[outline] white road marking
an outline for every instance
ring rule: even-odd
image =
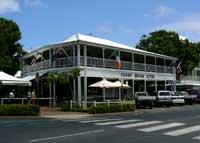
[[[102,119],[92,120],[80,121],[82,123],[89,123],[100,122],[103,121],[101,122],[106,121],[110,121],[121,120],[123,118],[118,118],[116,119]]]
[[[130,124],[120,125],[114,127],[121,128],[127,128],[136,127],[148,125],[160,123],[162,123],[162,121],[149,121],[145,122],[142,122]]]
[[[167,135],[172,136],[177,136],[186,134],[191,133],[197,131],[199,131],[200,129],[200,125],[196,126],[194,126],[186,128],[173,131],[165,133],[163,134]]]
[[[94,133],[102,132],[105,130],[93,130],[95,131],[90,131],[78,133],[70,134],[59,136],[50,137],[37,139],[30,140],[29,142],[35,142],[47,140],[57,139],[62,138],[76,136],[89,134]]]
[[[128,123],[133,122],[142,121],[144,120],[136,119],[132,119],[134,120],[130,120],[116,121],[107,122],[99,123],[95,123],[95,125],[112,125],[124,123]]]
[[[195,136],[197,137],[194,137],[191,139],[200,140],[200,136]]]
[[[151,132],[161,130],[175,127],[184,125],[184,123],[180,123],[174,122],[176,123],[172,123],[161,125],[150,127],[139,129],[137,130],[144,132]]]

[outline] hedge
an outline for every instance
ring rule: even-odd
[[[0,116],[38,116],[40,114],[40,110],[39,106],[31,105],[14,104],[3,104],[5,105],[0,105]]]
[[[123,112],[134,111],[136,107],[135,102],[131,102],[125,101],[126,102],[122,102],[114,104],[106,105],[108,104],[97,104],[96,107],[93,106],[88,109],[88,113],[94,114],[105,113]]]

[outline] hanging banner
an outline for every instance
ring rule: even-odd
[[[120,52],[119,51],[115,51],[115,55],[116,59],[115,65],[116,69],[120,69],[121,67],[120,56]]]

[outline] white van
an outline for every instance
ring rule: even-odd
[[[156,93],[155,97],[156,95],[156,105],[158,106],[167,105],[165,106],[170,107],[172,104],[172,96],[170,92],[170,91],[165,90],[161,90],[157,92]]]

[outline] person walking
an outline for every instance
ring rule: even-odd
[[[31,104],[31,102],[32,94],[30,90],[28,90],[27,95],[27,104]]]
[[[36,105],[36,97],[35,90],[33,90],[31,94],[32,94],[31,103],[32,105]]]
[[[10,91],[9,96],[9,103],[13,103],[14,97],[15,99],[14,89]]]

